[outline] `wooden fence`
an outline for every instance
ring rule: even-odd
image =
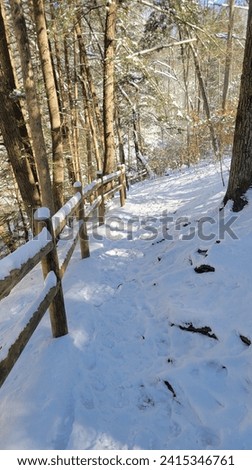
[[[22,352],[45,313],[49,309],[52,332],[53,337],[59,337],[68,333],[67,318],[61,281],[79,239],[80,242],[81,258],[90,257],[87,229],[87,220],[98,210],[98,225],[104,224],[105,210],[105,202],[115,193],[119,191],[121,207],[125,204],[126,192],[126,178],[124,165],[120,165],[115,173],[106,176],[98,175],[98,179],[83,188],[79,182],[74,184],[74,195],[56,214],[51,217],[48,208],[39,208],[34,215],[35,229],[36,235],[31,240],[11,254],[0,260],[0,300],[9,295],[14,287],[39,263],[41,262],[44,279],[44,285],[40,293],[26,314],[28,321],[16,339],[1,338],[0,345],[0,386],[2,385]],[[77,229],[71,243],[67,245],[67,249],[63,260],[59,261],[57,245],[57,240],[65,227],[71,216],[76,220]]]
[[[143,170],[137,172],[137,173],[135,172],[131,174],[128,174],[127,179],[130,184],[134,184],[136,182],[142,181],[144,179],[148,176],[148,172],[147,169],[143,169]]]

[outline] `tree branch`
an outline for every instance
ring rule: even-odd
[[[155,47],[149,49],[145,49],[132,54],[126,57],[128,59],[133,57],[140,56],[156,51],[159,51],[164,49],[165,48],[169,48],[174,46],[178,46],[182,44],[189,43],[196,41],[197,41],[197,38],[190,38],[192,39],[188,39],[181,41],[177,41],[164,45],[155,46]]]

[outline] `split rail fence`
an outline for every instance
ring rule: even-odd
[[[86,258],[90,256],[87,229],[87,221],[94,213],[98,213],[98,224],[103,225],[105,217],[105,202],[117,192],[120,191],[120,205],[124,206],[126,195],[126,182],[125,165],[119,165],[117,171],[112,174],[104,176],[100,174],[96,180],[83,188],[80,182],[74,183],[74,189],[75,193],[57,213],[51,217],[48,208],[39,208],[34,215],[35,231],[36,235],[28,242],[0,261],[0,301],[11,293],[12,289],[39,263],[41,263],[44,280],[44,285],[40,293],[26,313],[27,320],[24,327],[15,340],[10,336],[0,338],[0,387],[3,384],[47,310],[49,309],[52,333],[53,337],[59,337],[68,333],[68,329],[62,284],[62,279],[78,241],[80,241],[81,258]],[[64,258],[61,262],[58,255],[57,240],[71,217],[75,222],[74,235],[64,254]],[[140,178],[146,177],[146,173],[141,173]]]

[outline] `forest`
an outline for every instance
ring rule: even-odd
[[[167,170],[190,165],[209,156],[222,167],[222,159],[232,148],[245,43],[248,1],[144,0],[60,0],[0,0],[0,190],[1,200],[0,225],[0,258],[13,251],[31,237],[33,228],[32,219],[34,210],[42,204],[55,213],[72,193],[72,186],[76,180],[88,185],[101,172],[105,175],[115,170],[119,162],[125,164],[127,172],[133,173],[145,168],[150,174],[163,175]]]

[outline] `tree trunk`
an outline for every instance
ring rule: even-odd
[[[204,81],[201,70],[200,64],[197,53],[193,45],[191,43],[190,46],[193,56],[197,78],[199,83],[199,86],[202,97],[204,108],[205,113],[207,118],[207,122],[212,142],[213,149],[216,156],[218,156],[219,150],[217,138],[214,127],[212,123],[212,118],[208,98]]]
[[[63,149],[61,127],[61,123],[57,93],[51,56],[47,32],[47,28],[43,2],[43,0],[33,0],[34,14],[37,36],[41,64],[45,86],[49,112],[51,126],[53,165],[53,190],[55,209],[56,211],[62,207],[64,203],[64,190],[63,186],[64,182],[64,170]]]
[[[86,59],[85,56],[86,53],[84,48],[79,29],[77,29],[77,35],[79,44],[80,58],[80,77],[82,88],[82,90],[84,101],[85,127],[86,131],[86,135],[89,134],[92,136],[93,145],[94,149],[96,162],[97,166],[97,170],[100,171],[102,166],[100,152],[101,145],[99,146],[98,134],[100,136],[100,127],[96,127],[93,116],[94,116],[94,108],[92,105],[93,97],[92,93],[92,101],[90,98],[90,90],[88,90],[88,83],[87,70],[85,64]],[[96,119],[97,121],[97,114]]]
[[[72,115],[72,111],[70,113],[68,109],[72,110],[73,104],[72,87],[71,79],[70,74],[69,55],[68,50],[68,38],[65,34],[64,39],[64,67],[66,79],[66,87],[63,83],[64,99],[64,110],[68,110],[67,115],[67,130],[66,128],[68,138],[69,148],[70,154],[72,158],[73,165],[75,177],[75,181],[78,181],[77,172],[78,167],[76,164],[76,158],[75,151],[73,143],[73,132]]]
[[[190,105],[189,86],[189,74],[190,66],[189,68],[190,54],[190,49],[189,49],[183,44],[181,44],[180,49],[181,53],[181,57],[183,68],[183,81],[185,93],[184,99],[185,101],[185,107],[186,115],[189,116],[190,114],[191,109]],[[187,155],[186,159],[183,155],[183,159],[182,163],[186,163],[188,165],[190,164],[191,154],[190,143],[191,145],[191,128],[189,120],[187,120],[186,127],[186,133],[187,149],[186,153]],[[182,40],[182,38],[181,31],[179,31],[180,36],[180,40]]]
[[[15,79],[10,56],[8,46],[8,41],[6,35],[2,6],[0,4],[0,127],[4,142],[16,180],[27,214],[32,223],[32,210],[39,206],[40,200],[38,189],[35,183],[34,177],[29,160],[32,158],[30,146],[28,144],[28,135],[21,109],[18,101],[11,99],[11,95],[16,87]],[[27,149],[29,153],[27,156]]]
[[[137,168],[139,171],[139,164],[143,164],[142,163],[140,156],[141,154],[139,141],[137,129],[137,113],[135,105],[132,109],[132,115],[133,133],[133,139],[135,151]]]
[[[54,212],[54,206],[47,155],[45,142],[42,127],[40,110],[37,97],[30,50],[27,30],[25,20],[22,9],[20,0],[10,0],[11,11],[17,43],[19,51],[27,106],[32,142],[37,169],[41,193],[42,204]]]
[[[205,85],[202,74],[200,64],[197,53],[193,45],[190,42],[190,47],[192,52],[195,66],[195,70],[196,72],[203,101],[204,109],[207,119],[207,124],[209,129],[212,145],[213,150],[216,160],[220,162],[221,177],[223,186],[225,186],[222,169],[222,160],[220,148],[219,144],[213,123],[212,124],[212,119],[209,102],[207,94]]]
[[[74,88],[73,123],[73,130],[74,144],[76,156],[76,162],[78,181],[82,183],[82,177],[80,157],[80,144],[79,121],[79,111],[78,107],[79,91],[78,83],[77,68],[79,65],[78,59],[79,59],[77,44],[77,37],[74,31],[74,45],[73,49],[74,57],[74,65],[73,78]]]
[[[65,84],[63,72],[62,59],[62,52],[64,48],[64,42],[63,45],[58,34],[56,17],[57,13],[57,4],[55,4],[54,0],[50,0],[50,12],[53,25],[51,29],[51,34],[53,38],[52,42],[54,47],[55,67],[54,72],[55,72],[57,87],[59,107],[61,123],[62,137],[63,148],[63,152],[66,156],[66,163],[70,184],[75,184],[73,183],[79,180],[75,174],[74,164],[73,163],[72,146],[69,129],[70,129],[70,124],[69,117],[67,112],[68,106],[68,93]]]
[[[81,76],[82,91],[84,100],[84,110],[85,120],[86,138],[92,137],[93,147],[94,147],[94,151],[96,162],[97,170],[100,171],[101,169],[101,160],[99,147],[97,135],[97,131],[94,123],[91,106],[88,97],[86,86],[85,76]]]
[[[230,74],[232,59],[232,54],[233,36],[234,20],[235,4],[235,0],[229,0],[229,15],[228,32],[226,50],[226,58],[225,63],[224,82],[223,86],[222,105],[222,110],[225,114],[229,86]]]
[[[104,131],[104,142],[105,146],[104,165],[103,170],[104,174],[108,174],[114,171],[116,164],[114,130],[114,116],[115,110],[114,93],[115,93],[114,78],[115,42],[117,7],[117,0],[107,1],[106,9],[107,9],[105,30],[104,53],[104,66],[103,89],[103,109]]]
[[[64,37],[64,52],[65,66],[67,86],[68,98],[69,106],[70,124],[69,141],[72,155],[73,159],[74,169],[77,181],[81,181],[80,165],[79,156],[79,152],[77,138],[77,104],[75,100],[76,98],[76,84],[77,76],[75,71],[74,73],[74,77],[72,77],[70,64],[72,60],[76,63],[76,37],[74,32],[74,42],[73,51],[74,57],[69,56],[69,52],[70,48],[69,47],[70,39],[69,35]]]
[[[125,165],[126,161],[124,148],[123,139],[123,135],[120,117],[117,111],[116,116],[117,126],[117,130],[119,149],[119,159],[120,163]]]
[[[25,154],[27,157],[35,182],[37,186],[37,191],[39,195],[39,189],[38,178],[34,156],[29,134],[28,129],[28,124],[26,124],[24,117],[24,111],[23,107],[22,100],[15,97],[15,93],[14,90],[19,88],[19,84],[16,75],[16,73],[11,56],[11,53],[9,49],[9,39],[11,36],[8,30],[8,24],[6,20],[6,13],[3,6],[1,6],[2,26],[3,30],[1,35],[2,39],[2,63],[3,67],[8,73],[8,80],[10,88],[9,92],[11,97],[13,101],[13,110],[18,127],[20,136]]]
[[[80,53],[81,57],[81,65],[85,72],[86,79],[92,99],[92,103],[94,108],[94,112],[99,132],[101,142],[100,143],[101,149],[102,151],[104,146],[103,133],[103,125],[102,118],[100,110],[99,103],[92,75],[87,56],[86,48],[81,29],[81,17],[80,12],[77,16],[78,21],[76,22],[75,27],[76,32],[78,40]]]
[[[229,200],[234,201],[233,210],[238,211],[242,209],[247,202],[245,195],[246,191],[251,187],[252,183],[252,0],[249,4],[247,28],[243,66],[241,80],[239,100],[236,119],[233,146],[231,166],[227,191],[224,200],[224,205]]]

